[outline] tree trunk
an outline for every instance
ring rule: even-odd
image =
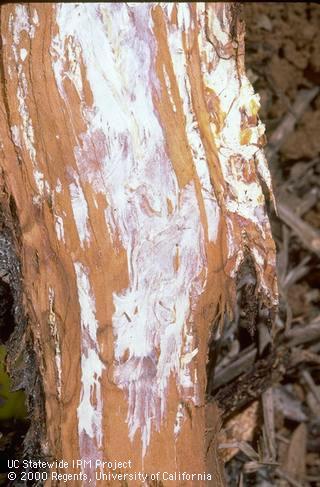
[[[20,265],[22,282],[12,279],[19,316],[10,343],[9,366],[14,377],[18,374],[17,358],[24,349],[23,379],[19,382],[36,400],[30,403],[33,427],[26,441],[26,452],[58,459],[85,459],[124,462],[130,460],[132,468],[118,466],[117,473],[189,472],[203,477],[178,477],[170,485],[223,485],[215,438],[220,422],[214,403],[206,402],[208,343],[216,338],[225,318],[235,312],[241,294],[241,322],[252,331],[259,313],[268,316],[276,303],[275,256],[264,199],[272,194],[268,170],[262,149],[264,128],[258,118],[259,101],[244,72],[244,28],[238,5],[229,3],[128,4],[87,4],[8,4],[1,7],[2,66],[1,73],[1,201],[3,233]],[[82,464],[82,474],[92,475],[91,485],[109,485],[94,479],[95,467]],[[138,479],[127,477],[130,485],[150,485]],[[88,480],[70,480],[69,485],[88,485]],[[151,485],[168,485],[167,476],[160,476],[160,482]]]

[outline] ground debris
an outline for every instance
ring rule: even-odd
[[[320,285],[320,147],[319,143],[320,117],[320,67],[319,63],[320,41],[319,29],[320,7],[314,3],[284,4],[286,3],[245,3],[246,23],[246,61],[248,76],[261,97],[261,119],[266,123],[268,142],[267,151],[272,175],[278,215],[274,214],[271,221],[278,254],[277,265],[280,303],[279,310],[271,330],[262,324],[259,313],[251,313],[251,306],[255,309],[254,278],[238,297],[239,316],[248,320],[244,328],[239,317],[227,324],[219,342],[215,368],[208,392],[214,399],[222,412],[223,424],[219,439],[221,455],[226,463],[227,485],[269,487],[273,486],[320,487],[320,481]]]

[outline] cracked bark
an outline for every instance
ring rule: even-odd
[[[237,304],[237,273],[246,259],[250,261],[256,281],[249,294],[271,314],[277,301],[274,250],[262,186],[272,193],[269,173],[262,150],[264,129],[257,116],[259,101],[244,73],[244,26],[236,4],[155,4],[8,4],[1,7],[1,164],[2,206],[5,219],[19,243],[16,254],[21,267],[23,295],[22,304],[28,325],[21,335],[30,337],[43,392],[44,412],[36,412],[43,417],[44,428],[40,435],[41,455],[68,460],[75,458],[131,460],[134,468],[150,474],[159,471],[210,474],[212,480],[193,480],[194,485],[224,485],[217,451],[216,434],[219,428],[218,408],[205,400],[208,343],[226,315],[231,315]],[[11,197],[16,207],[16,215],[11,214],[8,202]],[[254,328],[254,311],[250,310],[250,329]]]

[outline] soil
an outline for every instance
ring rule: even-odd
[[[260,117],[266,123],[267,134],[272,132],[282,118],[287,112],[294,101],[299,90],[308,88],[320,84],[320,37],[319,33],[320,17],[320,9],[317,4],[307,3],[245,3],[246,27],[246,62],[249,76],[256,90],[261,95],[261,106]],[[295,130],[284,143],[280,151],[281,157],[286,166],[290,161],[306,160],[318,156],[320,151],[320,140],[318,136],[320,128],[320,99],[319,95],[310,108],[304,113]]]

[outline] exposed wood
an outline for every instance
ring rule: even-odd
[[[246,285],[243,262],[249,262],[256,281],[250,284],[250,331],[255,327],[256,306],[271,314],[277,302],[275,271],[275,250],[266,209],[263,188],[272,195],[270,176],[262,149],[265,128],[258,118],[259,100],[244,72],[244,28],[238,5],[226,3],[124,4],[9,4],[1,6],[1,91],[0,106],[2,207],[19,242],[24,308],[42,383],[45,409],[45,431],[41,438],[41,454],[68,461],[77,458],[131,460],[134,471],[207,473],[207,480],[194,480],[193,485],[223,485],[216,442],[220,419],[216,406],[205,402],[207,349],[213,322],[219,325],[236,309],[237,273],[241,267],[241,281]],[[8,212],[8,197],[15,201],[15,216]],[[169,485],[183,485],[179,480]]]

